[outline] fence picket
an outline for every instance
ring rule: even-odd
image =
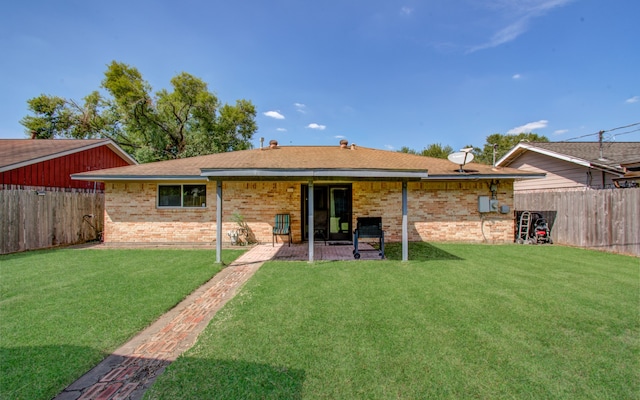
[[[0,254],[45,248],[60,245],[67,245],[81,243],[97,239],[97,235],[93,228],[83,220],[83,216],[89,214],[95,215],[90,221],[101,232],[103,227],[104,194],[81,191],[47,191],[41,196],[35,188],[11,188],[0,190]]]
[[[555,243],[588,248],[592,248],[632,255],[640,256],[640,188],[625,188],[627,189],[577,190],[566,190],[556,189],[545,191],[526,191],[514,193],[514,207],[516,211],[536,211],[555,216],[554,220],[550,222],[552,226],[551,235]]]

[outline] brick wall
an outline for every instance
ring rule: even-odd
[[[507,214],[489,213],[481,215],[478,211],[478,196],[490,196],[489,181],[477,181],[473,182],[408,182],[408,241],[417,241],[508,242],[513,241],[514,223],[512,211]],[[398,182],[359,182],[353,184],[353,210],[354,218],[367,216],[382,216],[386,241],[401,241],[402,213],[402,184]],[[498,185],[497,199],[501,205],[507,205],[513,210],[513,181],[504,181]]]
[[[216,182],[207,183],[206,208],[157,208],[157,183],[106,183],[105,188],[105,224],[104,241],[109,242],[175,242],[214,243],[216,236]],[[488,181],[470,182],[409,182],[408,187],[408,225],[409,241],[449,241],[482,242],[509,242],[513,241],[514,223],[512,213],[504,214],[492,213],[481,216],[477,211],[477,196],[490,194]],[[226,232],[237,227],[233,219],[234,213],[240,213],[249,225],[254,236],[260,242],[270,242],[272,238],[271,231],[275,214],[290,213],[294,243],[301,241],[301,183],[289,182],[224,182],[223,187],[223,242],[229,242]],[[401,223],[402,187],[400,182],[355,182],[353,186],[353,217],[354,227],[357,216],[382,216],[387,241],[401,241]],[[500,182],[497,197],[501,205],[505,204],[513,208],[513,181]]]
[[[207,182],[206,207],[186,208],[160,208],[156,207],[158,183],[107,183],[105,189],[105,221],[104,242],[181,242],[200,243],[215,242],[216,234],[216,182]],[[272,241],[271,228],[276,213],[290,213],[294,241],[300,241],[300,185],[274,182],[223,182],[223,242],[230,241],[227,232],[238,227],[233,218],[235,213],[240,213],[249,225],[257,240],[261,242]],[[292,193],[287,188],[296,188]]]

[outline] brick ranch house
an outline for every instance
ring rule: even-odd
[[[381,217],[386,241],[402,241],[404,253],[407,241],[452,241],[501,243],[512,242],[514,236],[513,189],[514,179],[540,178],[545,175],[507,168],[496,169],[488,165],[469,163],[463,169],[447,160],[349,145],[344,140],[337,146],[279,146],[275,140],[267,147],[74,174],[72,179],[105,182],[105,242],[180,242],[215,243],[219,250],[227,236],[223,233],[238,227],[233,218],[234,214],[242,215],[258,242],[271,242],[275,214],[290,213],[293,241],[298,243],[308,241],[311,254],[315,237],[309,234],[309,225],[319,230],[319,221],[330,241],[350,241],[358,217]],[[485,208],[479,213],[479,195]],[[495,208],[487,209],[490,199],[494,200]]]

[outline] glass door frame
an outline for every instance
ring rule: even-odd
[[[314,240],[347,241],[352,241],[352,184],[348,183],[334,184],[319,184],[313,183],[314,195]],[[303,240],[308,241],[308,185],[304,184],[301,187],[301,203],[302,236]]]

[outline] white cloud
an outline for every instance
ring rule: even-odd
[[[521,74],[514,74],[512,77],[512,79],[517,80],[522,78]]]
[[[636,103],[640,101],[640,96],[633,96],[625,101],[626,103],[631,104]]]
[[[306,114],[306,105],[301,103],[295,103],[293,104],[296,109],[296,111],[302,113],[302,114]]]
[[[554,131],[554,134],[557,135],[561,135],[569,132],[569,130],[567,129],[560,129],[562,130],[558,130]]]
[[[529,29],[530,21],[535,18],[543,16],[553,9],[563,6],[574,0],[494,0],[486,3],[486,7],[497,10],[498,14],[498,18],[506,19],[507,23],[504,27],[500,28],[493,34],[489,40],[468,50],[467,53],[472,53],[481,50],[496,47],[514,40],[524,33]]]
[[[548,120],[539,120],[541,121],[531,122],[514,128],[508,131],[506,134],[512,134],[516,135],[522,133],[530,133],[537,129],[546,128],[548,124]]]
[[[281,132],[285,132],[288,130],[284,128],[277,128],[276,131]]]
[[[489,41],[474,47],[469,50],[468,53],[472,53],[480,50],[497,47],[503,44],[514,40],[528,29],[528,22],[529,18],[521,18],[495,33]]]
[[[325,125],[321,125],[316,123],[311,123],[306,127],[308,128],[318,130],[322,130],[326,129],[326,127]]]
[[[284,115],[277,111],[268,111],[263,113],[263,115],[264,115],[271,118],[278,119],[280,120],[285,119]]]
[[[335,136],[334,137],[334,138],[339,139],[345,139],[346,137],[342,135],[337,135]]]
[[[401,15],[406,16],[408,16],[412,14],[414,10],[412,8],[405,6],[403,6],[400,11]]]

